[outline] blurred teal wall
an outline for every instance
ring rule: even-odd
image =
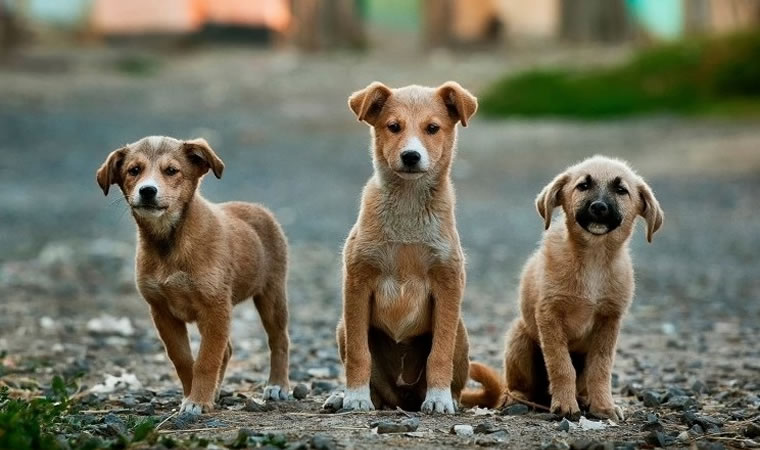
[[[27,12],[33,20],[57,26],[72,27],[80,26],[87,22],[92,4],[94,0],[28,0]]]
[[[671,40],[679,38],[682,34],[684,30],[684,22],[683,5],[682,0],[626,0],[627,6],[636,24],[645,32],[661,39]]]

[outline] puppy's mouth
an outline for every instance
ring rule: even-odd
[[[396,175],[403,179],[410,180],[414,180],[419,178],[423,176],[427,171],[416,169],[402,169],[398,170],[394,170]]]
[[[604,218],[596,218],[591,216],[586,209],[579,211],[576,215],[576,221],[584,230],[593,235],[600,236],[608,234],[618,228],[622,222],[622,218],[616,213],[612,213],[608,216]]]
[[[138,214],[142,215],[153,216],[158,216],[164,213],[169,207],[156,204],[138,204],[136,205],[132,205],[132,210]]]

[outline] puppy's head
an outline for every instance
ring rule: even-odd
[[[630,236],[636,216],[641,215],[647,223],[647,240],[651,242],[653,234],[662,226],[664,216],[658,202],[647,183],[629,167],[625,162],[601,156],[595,156],[568,168],[545,187],[536,199],[537,211],[544,218],[546,230],[549,228],[553,209],[559,205],[563,208],[570,231],[593,237],[607,236],[625,240]]]
[[[143,223],[161,222],[165,225],[170,225],[176,222],[195,193],[201,177],[210,170],[220,179],[224,168],[223,162],[203,139],[183,141],[168,137],[150,136],[111,152],[96,174],[96,179],[104,194],[108,194],[110,186],[114,184],[118,185],[138,222]]]
[[[448,170],[452,159],[456,140],[456,125],[459,121],[465,127],[477,109],[477,99],[457,83],[450,81],[436,88],[418,86],[414,85],[392,90],[378,81],[351,95],[348,101],[349,107],[356,115],[359,121],[363,121],[372,127],[374,160],[377,169],[404,179],[415,179]]]

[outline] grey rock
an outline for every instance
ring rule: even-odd
[[[754,439],[760,437],[760,425],[759,425],[755,423],[749,423],[743,430],[743,434],[747,437],[751,439]]]
[[[486,447],[491,446],[495,446],[503,443],[507,441],[509,436],[507,432],[503,430],[498,431],[481,437],[478,437],[475,442],[476,445]]]
[[[262,403],[252,398],[246,400],[243,410],[249,412],[265,412],[270,411],[275,408],[269,403]]]
[[[696,407],[696,403],[695,400],[687,396],[673,396],[662,406],[664,406],[674,410],[687,410]]]
[[[656,407],[660,406],[660,398],[655,392],[651,391],[645,391],[642,395],[642,401],[645,407]]]
[[[547,442],[542,442],[541,447],[539,447],[543,450],[569,450],[570,446],[567,442],[557,439]]]
[[[105,426],[105,430],[109,435],[114,436],[126,434],[127,430],[126,423],[120,418],[112,413],[110,413],[103,417],[103,423]]]
[[[517,403],[508,406],[503,409],[502,412],[503,415],[523,415],[527,414],[530,410],[528,406],[521,404]]]
[[[691,387],[692,391],[698,394],[700,394],[709,393],[709,389],[705,383],[699,380],[698,380],[693,383]]]
[[[419,426],[419,419],[415,417],[411,417],[399,421],[389,420],[376,421],[369,424],[371,428],[377,428],[377,432],[378,434],[415,432]]]
[[[336,450],[337,448],[336,444],[333,439],[328,436],[320,433],[313,436],[310,441],[311,448],[318,450]]]
[[[298,383],[293,390],[293,395],[295,399],[301,400],[305,399],[308,395],[309,393],[309,389],[305,384],[301,383]]]
[[[474,430],[471,425],[463,424],[459,424],[452,426],[451,431],[450,429],[451,434],[456,434],[454,435],[465,437],[469,437],[474,435]]]
[[[645,438],[645,442],[650,445],[656,447],[666,447],[666,436],[663,432],[659,431],[653,431],[647,434]]]
[[[142,404],[135,406],[134,410],[136,414],[141,415],[150,416],[155,415],[155,408],[153,404],[151,403],[144,403],[146,404]]]
[[[484,422],[479,424],[474,427],[474,432],[478,434],[490,434],[503,430],[490,422]]]
[[[641,427],[641,431],[663,431],[664,429],[663,425],[660,423],[659,419],[656,415],[652,414],[648,414],[646,421]]]
[[[557,430],[569,432],[570,430],[570,422],[565,418],[563,418],[559,424],[557,426]]]

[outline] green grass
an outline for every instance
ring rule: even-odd
[[[687,114],[760,115],[760,32],[752,32],[715,39],[688,41],[642,51],[625,64],[619,66],[578,71],[563,69],[537,70],[502,79],[487,89],[481,97],[481,110],[488,116],[561,116],[585,119],[609,118],[656,112]]]

